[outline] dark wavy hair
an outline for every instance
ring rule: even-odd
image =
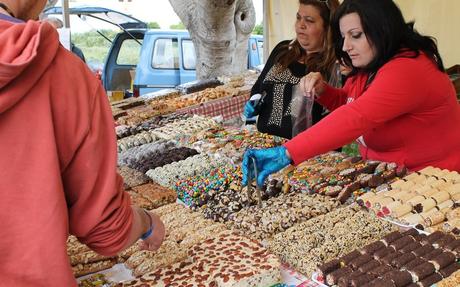
[[[325,77],[328,79],[332,70],[336,60],[334,52],[334,47],[332,43],[332,36],[330,23],[331,23],[332,16],[339,5],[338,0],[327,0],[323,1],[319,0],[299,0],[299,5],[309,5],[313,6],[319,10],[321,18],[322,18],[324,23],[325,37],[324,50],[318,53],[314,53],[307,55],[304,49],[302,48],[297,40],[292,41],[284,47],[280,48],[282,49],[278,56],[275,60],[285,68],[294,62],[298,61],[306,55],[305,63],[309,71],[318,71]]]
[[[370,44],[374,46],[376,51],[376,56],[363,70],[367,72],[375,72],[392,58],[402,51],[411,51],[411,53],[404,53],[404,57],[417,58],[422,51],[436,64],[439,70],[444,71],[444,67],[442,59],[439,53],[435,39],[431,37],[422,35],[415,30],[413,22],[406,23],[399,7],[391,0],[345,0],[336,11],[331,24],[336,57],[345,66],[352,67],[352,63],[347,53],[343,49],[343,38],[340,31],[339,22],[342,17],[355,12],[359,15],[364,32]],[[352,74],[356,74],[359,69],[353,68]]]

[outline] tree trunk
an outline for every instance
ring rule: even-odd
[[[224,75],[228,75],[240,73],[247,68],[248,48],[248,39],[255,25],[255,12],[252,0],[169,0],[174,10],[187,28],[190,34],[195,47],[197,59],[196,65],[197,79],[206,79]]]

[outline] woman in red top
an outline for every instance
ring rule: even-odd
[[[460,172],[460,110],[453,85],[444,71],[443,63],[433,38],[421,35],[413,29],[413,23],[405,23],[402,13],[392,0],[345,0],[337,10],[332,23],[336,54],[341,63],[353,68],[351,75],[343,89],[335,89],[326,84],[319,73],[310,73],[301,80],[306,96],[315,96],[318,102],[333,112],[317,124],[280,147],[263,150],[250,150],[246,152],[243,162],[244,183],[253,176],[250,157],[255,157],[259,172],[257,180],[260,186],[269,174],[277,171],[292,162],[298,164],[311,157],[337,148],[357,139],[360,145],[360,152],[363,158],[397,163],[415,171],[429,165]]]

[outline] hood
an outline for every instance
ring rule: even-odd
[[[12,107],[25,96],[29,95],[33,88],[41,78],[53,61],[59,48],[59,39],[57,31],[49,24],[35,21],[30,21],[18,24],[0,20],[0,61],[0,114],[4,112]]]

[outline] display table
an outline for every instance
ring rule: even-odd
[[[208,102],[203,104],[185,108],[177,111],[177,113],[182,114],[184,113],[201,115],[209,117],[213,117],[222,116],[224,120],[228,120],[237,117],[243,113],[244,105],[249,98],[249,93],[244,93],[237,96],[228,97]]]

